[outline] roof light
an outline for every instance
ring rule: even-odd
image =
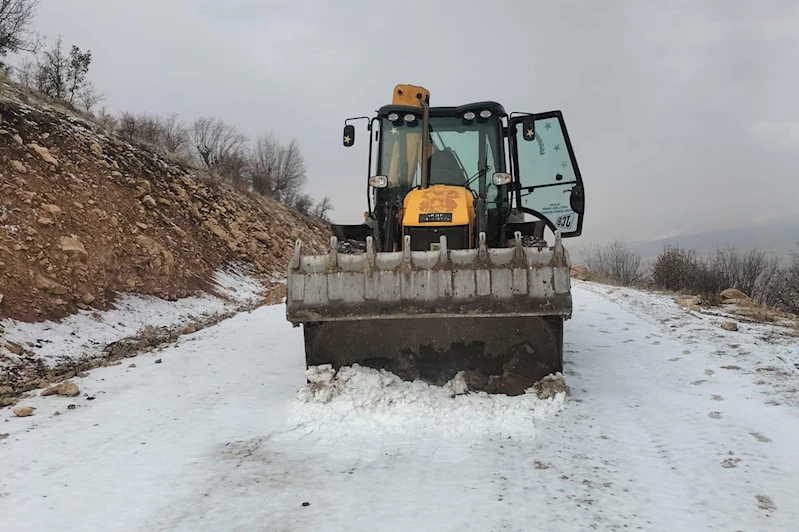
[[[390,113],[387,117],[389,121],[394,122],[398,120],[399,119],[399,115],[396,113]]]
[[[474,112],[469,111],[465,113],[463,117],[467,120],[473,120],[475,117],[476,116]]]
[[[480,116],[485,119],[486,119],[492,116],[492,112],[489,110],[484,110],[480,112]]]
[[[418,118],[413,114],[409,113],[404,116],[404,120],[409,123],[414,121]]]

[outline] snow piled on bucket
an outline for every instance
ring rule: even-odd
[[[337,432],[341,434],[411,433],[415,434],[434,433],[440,436],[477,436],[496,435],[534,438],[534,422],[549,418],[563,409],[566,392],[561,392],[547,399],[540,399],[533,388],[523,395],[513,397],[468,391],[465,382],[460,374],[443,386],[435,386],[419,380],[408,382],[389,372],[355,365],[335,370],[329,365],[310,367],[305,373],[309,383],[297,393],[293,406],[293,422],[309,431]]]

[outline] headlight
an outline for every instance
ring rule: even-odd
[[[413,122],[418,118],[413,114],[409,113],[404,116],[404,120],[409,123],[412,122]]]
[[[468,111],[470,112],[466,112],[463,117],[467,120],[473,120],[475,117],[476,116],[474,112]]]
[[[501,186],[506,185],[512,182],[512,175],[508,173],[495,173],[492,178],[493,184],[498,187]]]
[[[486,119],[492,116],[492,112],[489,110],[484,110],[480,112],[480,116],[485,119]]]
[[[399,115],[396,113],[392,113],[387,116],[387,117],[389,121],[394,122],[398,120],[399,119]]]
[[[380,189],[388,187],[388,181],[387,177],[382,175],[377,175],[379,176],[374,176],[369,178],[369,185],[374,188],[380,188]]]

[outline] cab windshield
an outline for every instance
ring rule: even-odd
[[[501,156],[498,147],[499,118],[493,117],[486,119],[477,118],[470,121],[455,117],[430,117],[431,156],[430,161],[430,184],[444,184],[468,187],[478,193],[482,179],[487,181],[487,198],[495,198],[497,191],[490,178],[494,172],[502,171]],[[402,191],[407,191],[421,184],[421,139],[422,123],[421,119],[411,122],[400,120],[392,122],[385,118],[382,119],[379,173],[388,177],[388,187]]]

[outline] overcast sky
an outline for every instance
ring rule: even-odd
[[[299,142],[309,170],[308,192],[317,197],[332,196],[335,222],[360,223],[365,209],[366,146],[363,129],[356,148],[341,148],[341,128],[345,117],[367,115],[390,100],[395,83],[413,83],[429,88],[433,105],[453,105],[482,100],[497,100],[509,111],[541,112],[560,108],[564,114],[585,182],[587,207],[582,243],[605,241],[612,238],[649,239],[799,213],[799,8],[796,1],[584,1],[484,0],[379,2],[375,0],[338,1],[264,0],[42,0],[36,24],[40,31],[93,51],[92,78],[107,95],[107,109],[179,114],[187,121],[209,114],[233,123],[253,138],[268,131]]]

